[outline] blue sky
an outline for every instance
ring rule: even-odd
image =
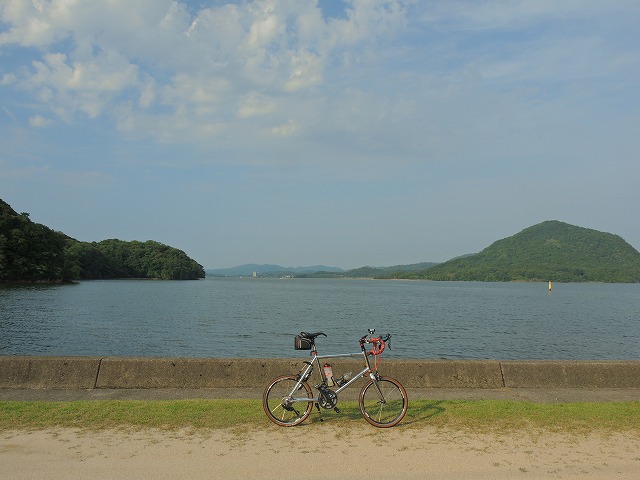
[[[245,263],[274,263],[286,266],[322,264],[346,268],[438,261],[473,252],[549,218],[620,235],[639,249],[640,163],[640,4],[636,0],[498,1],[338,1],[268,0],[264,1],[80,0],[4,0],[0,5],[0,197],[20,212],[30,212],[31,219],[84,241],[153,239],[181,249],[207,268],[227,267]]]

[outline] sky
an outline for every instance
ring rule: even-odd
[[[494,242],[548,219],[617,234],[640,250],[640,134],[640,3],[636,0],[406,0],[241,0],[0,0],[0,198],[38,222],[82,241],[153,240],[181,249],[206,268],[222,268],[248,263],[268,263],[291,267],[320,264],[348,268],[440,261],[481,250]]]

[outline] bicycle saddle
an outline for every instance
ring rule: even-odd
[[[310,333],[305,332],[301,332],[300,335],[305,338],[310,339],[308,340],[314,341],[316,337],[321,336],[327,336],[326,334],[322,332]]]

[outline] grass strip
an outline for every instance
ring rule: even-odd
[[[130,401],[109,400],[103,401],[37,402],[8,401],[0,402],[0,429],[39,429],[59,427],[87,429],[107,429],[123,427],[132,427],[174,429],[185,427],[200,428],[223,428],[247,424],[258,424],[266,418],[261,408],[261,402],[254,400],[189,400],[167,401]]]
[[[461,429],[472,429],[476,431],[486,431],[515,430],[537,428],[562,432],[615,431],[631,431],[640,435],[640,402],[590,402],[568,403],[540,403],[494,400],[478,400],[476,401],[435,401],[415,402],[411,405],[413,411],[411,416],[416,424],[428,423],[435,426],[450,427]]]
[[[103,401],[41,402],[0,401],[0,430],[71,428],[95,430],[126,428],[155,428],[172,430],[185,428],[200,429],[212,429],[247,426],[264,427],[272,425],[266,418],[259,400],[218,399],[214,400],[138,401],[107,400]],[[438,401],[431,400],[418,400],[410,402],[408,412],[402,424],[408,428],[430,426],[472,430],[478,432],[510,431],[533,428],[573,433],[594,431],[633,432],[640,435],[640,402],[628,402],[545,404],[526,402],[487,400]],[[343,426],[359,425],[362,419],[356,402],[342,404],[340,414],[330,411],[323,411],[324,421]],[[316,423],[320,420],[315,410],[307,423]]]

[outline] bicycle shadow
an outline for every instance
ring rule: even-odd
[[[404,418],[398,426],[408,426],[427,422],[446,412],[446,402],[442,400],[421,400],[409,401],[407,412]],[[348,421],[362,421],[362,415],[357,404],[347,404],[339,407],[341,412],[337,413],[332,410],[324,410],[319,414],[316,408],[310,416],[311,423],[334,423]]]
[[[408,406],[407,413],[400,425],[411,425],[425,422],[435,418],[445,413],[446,411],[445,401],[441,400],[417,400],[413,402],[410,401]]]

